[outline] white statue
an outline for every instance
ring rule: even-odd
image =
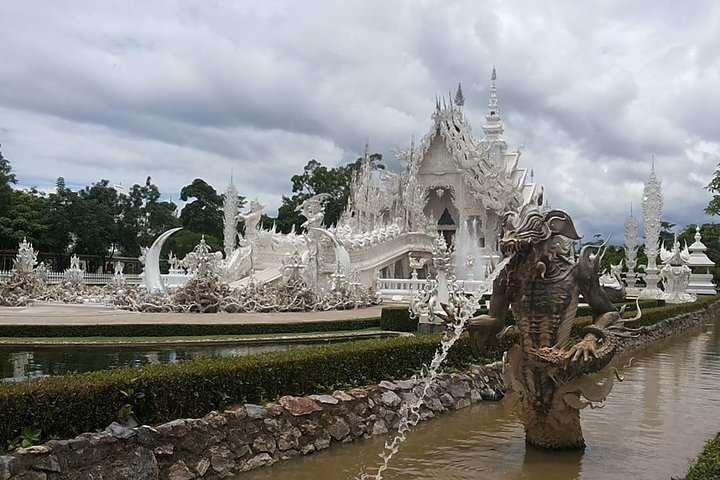
[[[32,244],[27,242],[25,237],[19,245],[18,252],[14,261],[14,270],[19,273],[24,274],[32,274],[37,263],[37,252],[34,251]]]
[[[663,299],[669,303],[686,303],[696,301],[696,295],[686,291],[690,280],[691,270],[688,264],[690,260],[690,255],[687,245],[681,250],[679,242],[675,238],[672,250],[665,249],[664,244],[661,248],[660,255],[663,265],[660,271],[660,277],[663,283],[665,289]]]
[[[314,195],[303,202],[296,210],[300,212],[307,220],[301,225],[308,231],[312,228],[321,228],[324,218],[324,212],[323,207],[325,202],[330,198],[329,194],[324,193],[322,194]]]
[[[265,206],[256,200],[251,201],[249,210],[245,212],[237,213],[237,219],[245,223],[245,237],[246,241],[251,242],[258,238],[259,226],[263,210],[264,210]]]

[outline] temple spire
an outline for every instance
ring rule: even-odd
[[[464,105],[465,101],[461,86],[461,82],[460,84],[459,82],[457,91],[454,99],[454,103],[459,107],[461,107]]]
[[[500,115],[497,97],[497,84],[496,86],[497,74],[494,66],[491,74],[490,97],[488,105],[488,112],[486,115],[486,123],[482,126],[486,139],[491,141],[496,140],[501,140],[504,132],[503,124]]]

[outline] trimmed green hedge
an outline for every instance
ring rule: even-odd
[[[699,480],[720,479],[720,432],[715,437],[715,438],[707,442],[703,450],[689,470],[683,480]]]
[[[0,384],[0,446],[16,437],[25,426],[40,429],[44,438],[51,436],[70,437],[85,431],[101,429],[117,419],[119,411],[128,403],[141,422],[153,424],[179,418],[198,417],[226,405],[240,402],[259,403],[284,395],[303,395],[409,376],[428,364],[439,345],[440,335],[423,335],[414,337],[368,340],[268,353],[254,356],[199,360],[175,365],[158,365],[45,378],[26,382]],[[673,316],[704,308],[718,297],[711,297],[692,304],[673,305],[645,313],[642,322],[658,321]],[[451,350],[445,366],[460,367],[473,361],[467,334]],[[511,336],[480,362],[487,362],[497,359],[518,340],[516,336]],[[583,326],[580,322],[573,331],[577,334]]]
[[[129,404],[140,422],[154,424],[178,418],[198,417],[223,406],[238,402],[260,403],[284,395],[303,395],[377,382],[384,379],[405,377],[417,372],[423,365],[429,363],[440,342],[440,334],[416,337],[370,340],[268,353],[254,356],[199,360],[175,365],[159,365],[44,378],[33,381],[0,384],[0,443],[5,445],[7,440],[15,438],[24,427],[40,428],[44,438],[51,436],[70,437],[85,431],[101,429],[116,420],[123,405]],[[472,354],[466,335],[451,349],[446,366],[459,367],[471,362]],[[128,398],[122,392],[132,392]],[[499,358],[500,350],[493,354]]]
[[[418,318],[411,319],[409,310],[407,306],[395,306],[391,307],[383,307],[381,311],[380,328],[386,331],[409,332],[417,332],[418,328]]]
[[[217,335],[255,335],[289,333],[328,332],[337,331],[360,330],[370,328],[378,328],[380,324],[380,318],[288,323],[219,324],[108,324],[86,325],[4,325],[0,324],[0,337],[156,337],[166,336],[171,337]]]

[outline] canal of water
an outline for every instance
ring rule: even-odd
[[[169,364],[198,359],[250,355],[265,352],[308,346],[300,343],[273,343],[258,345],[217,345],[207,344],[203,345],[167,346],[95,346],[91,347],[61,346],[40,347],[36,346],[4,347],[0,346],[0,381],[15,381],[47,375],[60,375],[70,372],[84,372],[129,367],[135,367],[160,363]]]
[[[529,480],[601,479],[617,480],[666,479],[683,474],[706,442],[720,430],[720,322],[716,320],[690,333],[660,342],[633,352],[634,359],[631,366],[625,370],[625,381],[616,384],[603,409],[583,411],[581,415],[587,447],[579,451],[557,452],[540,451],[525,445],[523,428],[513,412],[504,402],[486,402],[425,422],[414,429],[384,475],[385,479],[479,480],[484,479]],[[321,480],[353,479],[364,467],[370,472],[375,470],[387,435],[351,444],[336,445],[325,451],[305,457],[298,457],[271,467],[243,474],[242,480]],[[616,360],[618,367],[627,364],[628,356]]]

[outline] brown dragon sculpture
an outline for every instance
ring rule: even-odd
[[[599,371],[612,360],[616,349],[614,337],[632,335],[637,331],[625,327],[622,315],[609,300],[598,280],[599,254],[597,246],[585,246],[575,261],[571,241],[580,239],[569,215],[561,210],[540,211],[541,195],[516,212],[506,213],[500,245],[503,254],[512,257],[494,280],[488,314],[472,318],[469,323],[471,341],[476,353],[484,353],[488,347],[497,345],[498,340],[509,328],[504,328],[506,313],[511,307],[520,341],[505,356],[504,373],[507,396],[518,402],[528,444],[553,449],[580,448],[585,445],[580,422],[579,410],[605,400],[613,385],[613,374],[608,374],[603,383],[596,383],[587,374]],[[580,293],[593,310],[593,323],[584,329],[584,338],[571,346],[571,330],[575,321]]]

